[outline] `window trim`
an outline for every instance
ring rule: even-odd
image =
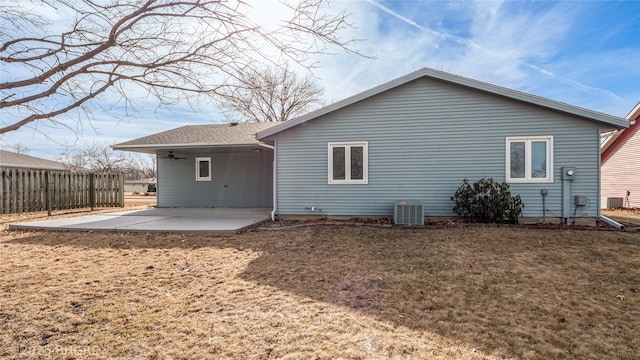
[[[328,142],[328,184],[368,184],[368,141],[358,141],[354,142]],[[345,180],[337,180],[333,179],[333,148],[338,147],[345,147]],[[351,147],[363,147],[363,179],[351,179],[351,155]]]
[[[554,157],[553,152],[554,145],[553,136],[527,136],[525,137],[506,137],[505,146],[506,159],[505,164],[505,168],[506,182],[511,183],[553,183],[554,174],[553,173],[554,166],[553,161]],[[531,175],[531,150],[532,142],[536,142],[538,141],[545,141],[547,145],[546,162],[547,160],[547,176],[544,178],[533,178]],[[511,178],[511,153],[510,144],[514,142],[525,142],[525,178]]]
[[[195,181],[210,181],[212,180],[211,173],[211,157],[196,157],[195,160],[195,177],[196,175]],[[207,177],[201,177],[200,174],[200,162],[204,162],[202,161],[207,161],[208,163],[208,172],[209,176]]]

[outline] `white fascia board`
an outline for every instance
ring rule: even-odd
[[[626,129],[622,129],[610,135],[601,145],[601,153],[608,149],[608,147],[616,141],[625,130]],[[635,125],[636,119],[640,119],[640,101],[629,113],[626,117],[629,122],[629,126]]]
[[[211,143],[171,144],[155,144],[133,145],[111,145],[112,149],[125,151],[142,152],[153,153],[157,150],[186,149],[220,148],[225,147],[245,147],[260,146],[258,142],[250,142],[248,143]]]
[[[631,123],[632,125],[634,124],[636,119],[640,118],[640,101],[630,112],[626,117]]]
[[[257,139],[261,140],[267,137],[285,130],[310,120],[340,109],[373,96],[421,77],[424,69],[420,69],[411,73],[382,84],[370,89],[321,108],[296,118],[270,128],[261,131],[256,134]]]
[[[385,83],[317,110],[262,131],[258,132],[255,136],[260,140],[310,120],[342,108],[424,76],[459,85],[527,103],[605,124],[607,127],[620,128],[627,128],[630,124],[625,119],[567,104],[530,94],[457,75],[428,68],[423,68]]]
[[[425,69],[426,73],[425,75],[471,88],[502,96],[506,98],[517,100],[549,109],[558,111],[590,120],[599,122],[619,128],[626,128],[629,126],[628,121],[622,118],[571,105],[553,100],[496,85],[448,73],[430,69]]]

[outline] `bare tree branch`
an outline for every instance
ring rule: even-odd
[[[43,120],[64,122],[55,118],[71,112],[79,119],[85,119],[97,105],[119,97],[126,107],[132,105],[132,84],[142,88],[161,105],[175,104],[185,100],[192,102],[194,93],[214,99],[220,96],[227,98],[235,92],[224,89],[230,86],[243,88],[246,84],[246,75],[260,71],[257,67],[284,56],[304,66],[313,67],[307,62],[311,54],[328,53],[330,48],[338,48],[355,54],[354,40],[341,40],[340,33],[351,26],[346,13],[328,14],[325,0],[299,0],[289,7],[292,16],[283,20],[278,28],[266,30],[247,16],[250,5],[242,0],[113,0],[107,1],[77,0],[51,0],[47,2],[34,0],[22,3],[48,6],[53,11],[76,16],[67,28],[55,34],[44,18],[33,13],[24,5],[0,5],[0,127],[0,134]],[[286,112],[282,106],[279,114],[270,114],[270,118],[285,119],[299,106],[293,101]]]
[[[220,95],[219,102],[222,108],[229,115],[239,115],[245,122],[271,122],[286,121],[296,116],[304,114],[316,106],[322,105],[321,98],[324,90],[309,76],[301,79],[290,69],[286,65],[281,66],[269,66],[261,70],[255,70],[247,71],[235,86],[223,88],[219,91]]]
[[[9,144],[6,148],[6,150],[19,154],[23,154],[25,155],[29,153],[30,152],[30,148],[20,142],[16,142],[16,143]]]
[[[150,178],[155,176],[155,157],[150,155],[136,154],[126,152],[114,151],[108,144],[95,142],[79,147],[63,147],[62,154],[56,159],[70,169],[79,172],[123,172],[126,179],[137,179],[143,177]]]

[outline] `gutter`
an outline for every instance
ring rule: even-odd
[[[275,222],[275,217],[277,209],[277,198],[276,165],[276,147],[265,143],[261,141],[258,141],[258,145],[267,148],[272,149],[274,153],[273,166],[273,208],[271,212],[271,220]]]
[[[600,215],[600,219],[607,223],[608,224],[613,226],[620,230],[624,229],[624,225],[621,224],[603,215]]]
[[[10,164],[6,163],[4,164],[0,164],[0,167],[7,168],[31,169],[42,170],[63,171],[73,172],[69,169],[64,167],[46,166],[30,165]]]
[[[258,141],[258,145],[263,147],[271,149],[275,151],[275,146],[270,145],[261,141]]]
[[[199,148],[222,147],[252,146],[256,146],[256,143],[252,141],[247,142],[225,143],[217,142],[219,143],[171,143],[149,144],[128,145],[124,144],[116,144],[110,146],[115,150],[123,150],[127,151],[129,149],[148,149],[152,150],[159,149],[190,148]],[[268,146],[268,144],[264,144]]]

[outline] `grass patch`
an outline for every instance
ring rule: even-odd
[[[640,227],[640,209],[609,209],[607,210],[602,210],[602,214],[612,219],[622,223],[627,226],[634,227]]]
[[[636,233],[484,227],[414,230],[316,226],[289,230],[252,232],[227,236],[117,233],[0,233],[0,355],[12,359],[120,358],[181,359],[206,358],[341,358],[348,359],[383,358],[485,359],[500,358],[633,359],[640,351],[636,341],[640,330],[640,235]]]

